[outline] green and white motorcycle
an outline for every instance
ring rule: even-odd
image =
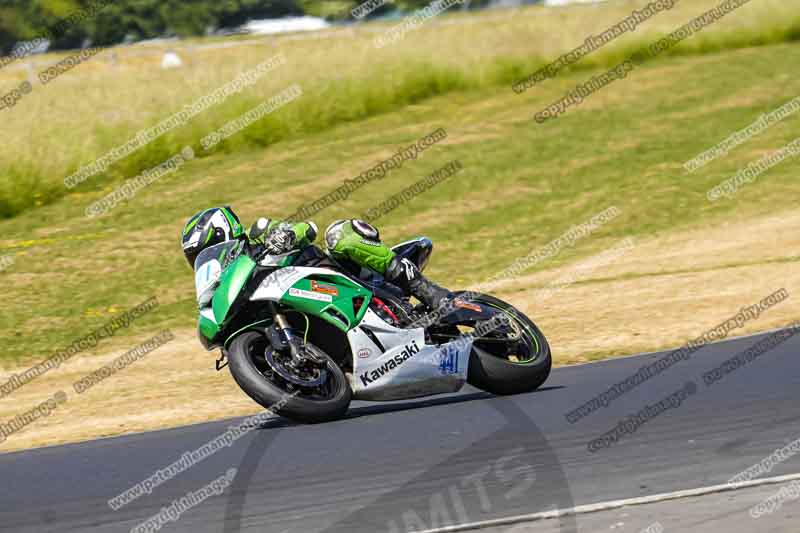
[[[552,364],[548,342],[533,322],[510,305],[489,295],[461,292],[441,309],[426,309],[421,303],[414,308],[402,292],[376,274],[337,262],[315,246],[281,255],[258,255],[243,241],[233,240],[208,248],[195,261],[195,278],[199,308],[199,338],[207,350],[221,349],[218,371],[227,361],[235,381],[253,400],[285,417],[305,422],[323,422],[344,416],[352,399],[376,401],[406,399],[459,391],[465,382],[494,394],[512,394],[533,391],[547,379]],[[423,237],[396,246],[393,251],[424,269],[432,253],[432,242]]]

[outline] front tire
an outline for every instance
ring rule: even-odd
[[[344,374],[337,364],[323,351],[309,343],[318,355],[322,355],[327,361],[326,368],[329,382],[325,394],[315,394],[311,391],[282,382],[279,377],[270,371],[263,355],[265,350],[270,346],[266,337],[259,332],[249,331],[240,335],[231,343],[228,354],[229,365],[232,376],[243,391],[255,401],[267,409],[273,409],[277,414],[300,422],[315,423],[330,421],[340,418],[346,413],[352,398],[352,391]]]
[[[515,361],[510,358],[497,356],[487,347],[482,348],[479,339],[475,341],[470,357],[468,376],[468,383],[480,389],[498,395],[506,395],[530,392],[541,386],[549,376],[552,365],[552,359],[549,344],[539,328],[525,315],[508,303],[488,295],[480,295],[471,299],[475,302],[493,308],[507,316],[521,331],[528,352],[525,358],[519,358]]]

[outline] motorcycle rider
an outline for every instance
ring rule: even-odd
[[[381,275],[388,281],[433,309],[437,308],[452,297],[452,293],[428,280],[411,260],[398,258],[393,251],[381,242],[378,229],[364,221],[347,219],[334,222],[325,231],[325,241],[328,255],[339,261],[352,262],[357,266],[370,269]],[[278,255],[295,250],[302,250],[312,245],[318,234],[317,226],[311,221],[292,223],[264,218],[258,220],[250,232],[259,235],[253,238],[245,232],[238,217],[228,205],[204,210],[192,216],[183,229],[182,240],[184,253],[192,269],[197,257],[203,250],[220,243],[235,239],[244,241],[252,248],[262,249],[268,253]]]

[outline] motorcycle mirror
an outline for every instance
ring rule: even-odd
[[[256,240],[262,236],[266,231],[269,225],[269,220],[262,217],[257,220],[252,226],[250,230],[249,235],[250,240]]]

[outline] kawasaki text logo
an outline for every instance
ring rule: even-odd
[[[366,372],[360,375],[361,380],[363,385],[366,386],[402,364],[420,351],[420,349],[416,342],[417,341],[412,341],[410,346],[406,345],[401,353],[396,355],[376,369],[371,371]]]

